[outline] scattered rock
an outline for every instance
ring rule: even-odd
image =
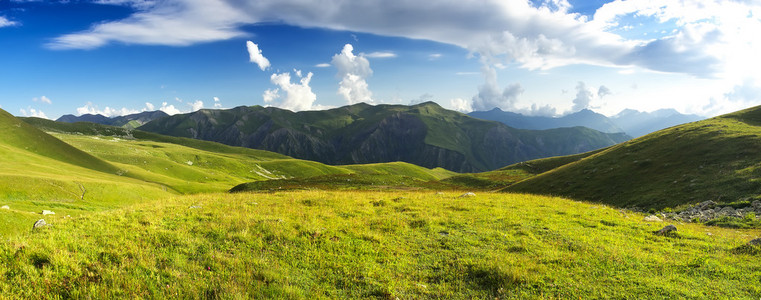
[[[49,226],[45,221],[44,219],[39,219],[41,220],[36,221],[33,226],[33,229],[41,228],[42,227]]]
[[[55,212],[48,210],[43,210],[42,213],[42,215],[54,215],[55,213]]]
[[[202,206],[194,205],[189,207],[191,209],[200,209],[201,207]]]
[[[11,208],[7,205],[3,205],[5,206],[0,207],[0,209],[4,209],[8,210]]]
[[[711,207],[715,206],[716,204],[714,201],[710,200],[699,203],[700,204],[696,205],[696,208],[700,210],[704,210]]]
[[[677,229],[674,225],[668,225],[663,228],[655,232],[655,234],[660,235],[665,235],[678,230]]]
[[[649,215],[644,218],[644,221],[649,222],[662,222],[662,220],[658,217],[654,215]]]
[[[757,246],[761,246],[761,238],[757,238],[748,242],[748,245]]]
[[[468,197],[475,197],[476,195],[476,194],[471,192],[467,192],[467,193],[460,195],[459,198]]]
[[[761,208],[761,200],[755,200],[757,201],[753,201],[751,205],[755,208]]]

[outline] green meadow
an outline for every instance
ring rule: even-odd
[[[560,198],[518,194],[480,193],[473,197],[459,197],[461,193],[421,191],[314,191],[264,193],[208,194],[169,197],[72,218],[57,215],[48,219],[52,226],[7,239],[0,247],[0,291],[4,296],[27,298],[328,298],[508,298],[642,298],[757,299],[761,292],[761,265],[758,248],[742,247],[749,239],[759,236],[759,230],[736,230],[690,224],[677,224],[677,233],[663,236],[652,233],[666,223],[643,223],[643,216],[603,205],[578,202]]]
[[[0,209],[0,292],[1,298],[188,298],[235,299],[374,298],[378,299],[443,298],[555,299],[630,298],[758,299],[761,295],[761,247],[746,244],[761,235],[761,229],[730,229],[691,223],[673,223],[679,230],[663,236],[655,233],[670,222],[644,222],[645,215],[597,202],[583,202],[563,197],[497,192],[506,186],[519,185],[596,159],[627,145],[571,156],[529,161],[486,173],[459,174],[442,169],[428,169],[402,162],[344,166],[331,166],[268,152],[83,123],[67,125],[32,119],[21,120],[0,113],[0,205],[10,209]],[[50,225],[32,230],[32,223],[42,218]],[[42,209],[56,212],[43,217]]]

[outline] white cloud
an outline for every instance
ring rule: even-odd
[[[472,105],[470,101],[460,98],[453,98],[455,99],[450,99],[448,108],[454,110],[466,113],[473,111]]]
[[[222,108],[222,105],[220,99],[217,97],[213,97],[214,103],[214,108],[218,109]]]
[[[184,46],[200,43],[232,39],[246,34],[237,27],[244,24],[250,24],[256,21],[242,11],[222,0],[169,0],[159,2],[135,13],[125,19],[114,21],[98,23],[87,30],[60,36],[51,41],[47,46],[53,49],[91,49],[101,47],[111,43]],[[125,3],[130,1],[116,1]]]
[[[41,111],[30,107],[27,109],[20,109],[21,114],[25,117],[33,117],[40,118],[49,119],[44,112]]]
[[[204,103],[200,100],[197,100],[189,104],[191,107],[191,112],[194,112],[199,110],[203,108],[204,107]]]
[[[339,54],[334,55],[331,62],[338,70],[337,77],[342,79],[339,85],[338,94],[344,97],[348,104],[353,104],[362,102],[373,103],[372,94],[365,79],[373,74],[367,59],[362,53],[358,56],[353,54],[353,46],[347,43]]]
[[[389,51],[385,51],[381,52],[373,52],[365,55],[365,57],[372,58],[393,58],[397,57],[397,54],[394,53]]]
[[[279,87],[275,89],[269,89],[264,92],[262,96],[265,103],[274,103],[275,100],[282,99],[282,101],[274,106],[286,109],[296,111],[308,110],[312,109],[317,96],[313,93],[309,84],[314,73],[309,72],[305,77],[301,77],[301,70],[295,70],[296,75],[300,78],[299,83],[292,83],[290,72],[271,75],[271,82]],[[280,96],[280,91],[285,93],[284,97]]]
[[[259,46],[251,41],[246,42],[248,52],[249,54],[250,62],[256,63],[262,71],[270,67],[270,63],[268,59],[262,55],[262,50],[257,47]]]
[[[162,102],[162,105],[160,109],[158,109],[170,115],[174,115],[182,113],[182,112],[173,105],[169,104],[166,102]]]
[[[485,81],[485,83],[478,88],[479,92],[472,99],[472,108],[475,110],[482,110],[480,111],[490,110],[496,107],[503,109],[512,110],[516,108],[517,97],[525,91],[520,84],[514,83],[507,87],[501,91],[497,81],[496,69],[485,64],[482,69]]]
[[[429,54],[429,60],[435,60],[440,59],[443,55],[439,53],[432,53],[434,54]]]
[[[736,60],[731,52],[758,53],[761,28],[757,18],[761,14],[757,1],[653,1],[649,0],[613,1],[602,6],[591,19],[584,15],[569,12],[571,7],[567,0],[529,1],[478,0],[448,1],[409,1],[405,0],[359,1],[327,0],[323,1],[279,0],[246,1],[238,0],[177,0],[155,1],[104,0],[103,2],[128,4],[141,9],[125,19],[95,24],[88,30],[58,37],[49,46],[56,48],[93,48],[116,42],[131,44],[183,45],[228,39],[243,36],[242,25],[278,22],[296,26],[327,28],[435,41],[459,46],[487,58],[490,64],[517,62],[520,66],[530,69],[544,69],[571,64],[638,66],[657,71],[682,73],[705,77],[713,76],[719,73],[732,74],[731,70],[721,70],[722,63]],[[617,34],[619,28],[628,28],[636,24],[619,24],[624,16],[651,18],[659,22],[675,21],[675,32],[653,39],[631,39]]]
[[[331,64],[327,63],[318,63],[320,64],[316,64],[315,67],[320,68],[326,68],[331,66]]]
[[[16,26],[20,24],[17,22],[8,20],[5,16],[0,16],[0,28],[5,27]]]
[[[52,102],[49,98],[45,96],[42,96],[38,98],[36,97],[32,99],[34,103],[35,102],[40,102],[48,104],[52,104]]]
[[[76,109],[78,115],[89,114],[95,115],[99,114],[110,118],[138,113],[148,111],[156,111],[156,106],[150,102],[146,102],[144,107],[140,109],[133,109],[124,107],[120,108],[112,108],[107,106],[101,110],[98,105],[96,105],[91,102],[87,102],[85,105]],[[184,103],[187,108],[186,110],[182,110],[166,102],[162,102],[161,107],[157,109],[170,115],[173,115],[183,113],[193,112],[203,108],[203,103],[201,100],[197,100],[191,103]],[[176,101],[183,103],[180,98],[175,98]]]
[[[592,99],[594,95],[592,91],[586,87],[585,83],[580,81],[577,84],[576,88],[577,92],[576,96],[573,100],[572,112],[576,112],[588,108]]]
[[[78,115],[89,114],[95,115],[99,114],[108,117],[113,117],[132,114],[141,112],[137,110],[125,108],[112,108],[108,106],[101,110],[96,104],[95,106],[92,102],[88,102],[83,106],[76,109]]]

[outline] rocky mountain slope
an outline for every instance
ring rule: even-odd
[[[493,170],[517,162],[537,158],[578,153],[609,146],[630,139],[625,134],[610,134],[580,127],[535,131],[514,129],[498,122],[480,120],[460,113],[444,109],[432,101],[412,106],[358,104],[324,111],[305,111],[296,113],[272,107],[239,107],[227,110],[205,110],[159,119],[143,125],[140,129],[161,134],[220,142],[225,144],[272,151],[298,158],[333,164],[346,164],[403,161],[430,168],[440,167],[459,172],[469,172]]]

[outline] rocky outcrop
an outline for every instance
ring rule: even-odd
[[[706,222],[717,218],[728,217],[743,218],[750,214],[754,215],[757,217],[761,216],[761,201],[757,200],[751,203],[751,205],[743,208],[735,208],[728,206],[722,207],[715,202],[709,200],[689,207],[679,212],[663,213],[662,217],[680,221],[691,221],[698,220],[702,222]]]

